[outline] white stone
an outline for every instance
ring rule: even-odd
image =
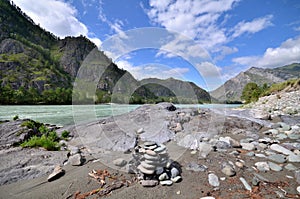
[[[255,163],[255,165],[259,171],[265,172],[270,170],[270,168],[267,162],[259,162]]]
[[[291,151],[277,144],[273,144],[270,146],[270,150],[271,149],[274,151],[287,155],[293,155],[295,154]]]
[[[241,143],[242,149],[243,149],[251,151],[255,149],[255,145],[251,143]]]
[[[210,173],[208,176],[208,180],[210,185],[216,187],[217,187],[221,184],[219,182],[218,175],[217,177],[214,173]]]
[[[252,191],[252,188],[251,187],[243,177],[240,177],[240,180],[243,184],[246,189],[246,190],[251,191]]]
[[[200,143],[199,144],[199,148],[198,146],[199,152],[199,156],[203,157],[201,158],[206,158],[208,154],[212,151],[212,146],[209,144],[202,142]]]
[[[288,161],[291,162],[300,162],[300,155],[298,155],[292,154],[288,156]]]

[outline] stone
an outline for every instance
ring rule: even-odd
[[[256,163],[255,164],[255,165],[259,171],[264,172],[271,170],[270,169],[270,168],[267,162],[258,162]]]
[[[280,132],[276,129],[270,129],[269,131],[272,135],[276,135]]]
[[[175,183],[179,182],[183,179],[182,178],[181,176],[176,176],[175,178],[171,178],[171,180]]]
[[[157,148],[157,145],[153,145],[151,146],[144,146],[144,150],[145,149],[153,150]]]
[[[276,171],[281,171],[282,169],[282,167],[277,164],[272,162],[268,162],[268,164],[271,170]]]
[[[193,155],[197,154],[197,150],[193,150],[189,153]]]
[[[293,164],[289,163],[287,165],[286,164],[284,168],[288,170],[288,171],[292,171],[297,170],[297,166],[296,168]]]
[[[206,197],[202,197],[199,199],[215,199],[215,197],[209,196],[204,196]]]
[[[252,185],[254,186],[258,186],[260,181],[260,179],[255,176],[252,178]]]
[[[74,155],[78,153],[80,153],[80,151],[78,147],[74,146],[69,146],[68,149],[70,150],[70,154],[71,156]]]
[[[154,187],[154,186],[158,185],[158,181],[156,180],[141,180],[140,183],[143,187]]]
[[[254,155],[256,154],[252,151],[249,152],[245,154],[250,157],[256,156]]]
[[[296,170],[298,171],[295,171],[295,175],[296,181],[299,185],[300,183],[300,170]]]
[[[243,168],[244,166],[244,164],[243,163],[238,161],[239,162],[235,162],[235,165],[239,168]]]
[[[174,166],[171,170],[171,178],[174,178],[180,174],[179,170],[175,167]]]
[[[144,168],[150,170],[156,170],[156,166],[154,165],[149,164],[144,161],[142,161],[140,165]]]
[[[291,139],[295,140],[300,139],[300,134],[290,134],[287,136]]]
[[[159,157],[157,156],[150,156],[152,155],[145,154],[144,157],[145,159],[153,161],[158,161],[159,159]]]
[[[256,157],[262,158],[266,158],[266,155],[262,154],[255,154]]]
[[[157,167],[155,173],[158,175],[162,174],[164,172],[164,168],[162,167]]]
[[[145,153],[151,156],[156,156],[158,154],[152,150],[145,150]]]
[[[300,193],[300,187],[299,185],[296,189],[298,193],[299,195]]]
[[[181,193],[180,189],[179,191],[176,192],[177,195],[180,195]]]
[[[156,143],[151,141],[148,141],[144,143],[144,146],[148,147],[151,146],[156,146]]]
[[[191,162],[187,164],[186,169],[186,170],[190,170],[198,172],[198,171],[203,172],[207,170],[208,168],[204,165],[200,165],[194,162]]]
[[[242,149],[244,149],[250,151],[254,150],[255,149],[255,145],[251,143],[241,143]]]
[[[290,125],[289,125],[285,123],[281,122],[279,123],[282,130],[285,131],[289,131],[291,129]]]
[[[163,152],[167,149],[166,148],[165,146],[161,146],[157,147],[155,150],[154,148],[154,152],[159,153]]]
[[[140,165],[136,168],[139,169],[142,173],[152,175],[155,171],[156,170],[151,170],[147,169]]]
[[[177,123],[175,129],[174,130],[175,132],[179,132],[183,130],[181,123]]]
[[[114,159],[113,163],[115,166],[122,167],[126,165],[127,163],[127,161],[122,158],[119,158],[115,160]]]
[[[169,178],[167,174],[168,173],[162,173],[159,177],[158,179],[161,181],[168,180]]]
[[[243,184],[246,190],[247,190],[251,192],[252,190],[252,188],[251,187],[243,177],[238,178],[240,179],[240,180]]]
[[[225,165],[222,169],[221,172],[222,170],[222,174],[223,173],[227,176],[231,177],[235,175],[236,173],[234,169],[229,165]]]
[[[163,180],[165,181],[160,181],[160,184],[163,186],[170,186],[174,183],[173,182],[172,180]]]
[[[285,163],[286,161],[286,156],[285,156],[281,154],[273,154],[269,156],[268,155],[268,159],[275,162],[280,163]]]
[[[287,155],[290,155],[293,154],[291,155],[295,154],[291,151],[283,147],[278,144],[273,144],[270,146],[270,150],[271,149],[274,151]]]
[[[202,158],[206,158],[211,151],[212,151],[212,147],[211,144],[205,143],[206,142],[203,142],[199,143],[199,148],[198,146],[199,152],[199,157]]]
[[[279,140],[283,140],[287,138],[288,136],[284,134],[280,134],[276,135],[276,138]]]
[[[217,187],[221,184],[219,182],[218,175],[217,177],[214,173],[210,173],[208,176],[208,180],[210,185],[216,187]]]
[[[215,145],[216,148],[219,149],[227,149],[231,148],[231,145],[229,143],[222,141],[217,141]]]
[[[54,169],[54,171],[49,175],[47,179],[49,183],[50,182],[53,181],[59,178],[65,174],[65,171],[60,167],[62,166],[57,165]]]
[[[292,154],[291,153],[288,157],[288,161],[291,162],[300,162],[300,155]]]
[[[77,153],[77,154],[74,155],[69,157],[68,162],[73,166],[81,166],[83,164],[83,160],[81,155]]]
[[[144,130],[145,129],[141,128],[137,130],[137,134],[140,134],[144,132]]]

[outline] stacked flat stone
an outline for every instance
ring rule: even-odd
[[[172,185],[174,181],[175,183],[181,180],[179,169],[177,169],[170,159],[165,145],[161,144],[158,144],[154,142],[145,142],[143,146],[139,148],[140,159],[140,163],[137,168],[142,175],[140,181],[143,186],[156,186],[159,181],[161,185]]]

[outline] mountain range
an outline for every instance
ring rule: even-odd
[[[220,102],[235,103],[241,102],[241,97],[243,89],[247,83],[253,82],[261,86],[264,84],[271,85],[271,84],[283,82],[289,79],[298,78],[300,77],[300,63],[295,63],[288,65],[279,67],[271,69],[267,68],[261,68],[253,67],[244,72],[239,73],[238,75],[232,78],[227,81],[221,86],[215,90],[210,93],[212,97],[216,99]]]

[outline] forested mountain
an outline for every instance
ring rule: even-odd
[[[113,93],[115,102],[122,103],[128,102],[133,103],[154,103],[160,101],[170,100],[179,101],[171,94],[162,96],[157,93],[151,91],[150,86],[143,86],[128,72],[119,68],[101,51],[97,50],[95,45],[84,36],[76,37],[68,37],[61,39],[37,25],[18,7],[8,0],[0,0],[0,104],[72,104],[72,94],[78,97],[77,102],[82,104],[89,100],[84,98],[91,98],[97,103],[106,103],[111,102]],[[103,67],[102,75],[87,72],[86,75],[97,80],[97,87],[93,97],[83,93],[73,93],[73,84],[80,68],[89,54],[96,49],[97,56],[106,61],[105,65],[96,62],[97,67]],[[190,83],[194,89],[198,99],[205,102],[209,102],[209,96],[207,92],[201,89],[194,84]],[[162,85],[156,84],[156,90],[165,89]],[[176,83],[181,84],[187,84],[177,80]]]

